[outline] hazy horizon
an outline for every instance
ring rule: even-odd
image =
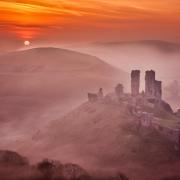
[[[0,5],[1,14],[0,21],[0,36],[1,40],[0,45],[0,49],[4,50],[15,49],[23,47],[24,41],[29,41],[35,46],[39,44],[44,45],[50,44],[51,45],[55,44],[59,45],[63,43],[109,41],[133,41],[147,39],[153,40],[154,39],[175,42],[180,42],[179,29],[180,31],[180,20],[179,16],[180,8],[180,2],[177,0],[169,1],[171,0],[160,0],[154,1],[140,0],[129,0],[123,1],[119,0],[115,1],[102,0],[84,1],[80,0],[76,1],[68,0],[53,0],[55,1],[46,0],[42,1],[38,0],[23,1],[25,0],[7,0],[9,1],[1,0]]]

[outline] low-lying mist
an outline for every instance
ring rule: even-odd
[[[0,107],[0,149],[10,149],[28,157],[31,162],[36,162],[46,158],[50,158],[66,162],[77,163],[90,170],[109,171],[120,167],[133,177],[134,167],[136,167],[138,178],[143,170],[143,178],[146,179],[146,174],[154,170],[141,164],[146,163],[150,166],[152,158],[154,164],[157,165],[163,161],[167,161],[167,170],[169,166],[167,158],[177,158],[168,151],[166,140],[163,144],[160,137],[155,134],[153,139],[149,134],[144,139],[136,133],[131,128],[128,123],[133,122],[133,118],[129,112],[122,108],[113,105],[97,104],[96,105],[86,104],[88,92],[96,93],[98,88],[102,87],[105,94],[113,90],[117,83],[123,83],[126,91],[130,91],[130,73],[132,69],[140,69],[142,73],[141,76],[141,89],[144,89],[144,71],[151,69],[156,70],[156,78],[163,81],[163,98],[169,102],[175,110],[180,107],[179,86],[179,77],[180,79],[179,65],[180,53],[178,48],[174,50],[159,46],[162,44],[153,44],[149,45],[147,43],[127,43],[123,44],[111,43],[99,43],[77,46],[65,47],[68,49],[75,50],[75,52],[69,50],[53,48],[39,48],[0,55],[0,98],[1,102]],[[153,151],[149,157],[149,149]],[[175,168],[180,166],[177,161]],[[161,156],[154,156],[157,152]],[[160,172],[165,167],[161,166]]]
[[[0,142],[0,149],[7,149],[17,151],[23,154],[25,152],[31,157],[30,160],[37,158],[42,153],[38,152],[33,154],[32,151],[36,146],[35,140],[38,135],[50,122],[63,116],[77,106],[87,100],[87,92],[96,92],[101,87],[105,88],[106,92],[114,86],[120,81],[126,81],[126,73],[117,69],[95,57],[63,49],[53,48],[37,48],[28,50],[14,52],[5,54],[0,56],[0,81],[1,85],[0,92],[0,98],[1,102],[0,107]],[[40,146],[46,142],[41,141],[39,145]],[[41,157],[46,157],[43,152]]]
[[[114,42],[108,43],[97,43],[80,46],[71,46],[70,48],[78,51],[94,55],[104,60],[104,61],[129,73],[133,69],[141,69],[141,89],[144,89],[144,71],[152,69],[156,71],[156,78],[163,81],[163,87],[164,89],[163,94],[164,98],[170,100],[174,108],[180,107],[180,103],[174,102],[170,99],[165,87],[172,83],[175,80],[179,81],[180,77],[180,73],[179,69],[180,65],[180,48],[179,44],[172,43],[160,41],[141,41],[137,42],[122,42],[118,43],[118,42],[112,43]],[[128,88],[130,91],[130,82]]]

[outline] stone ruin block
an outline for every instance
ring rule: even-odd
[[[89,102],[94,102],[98,101],[98,95],[94,93],[88,93],[88,98]]]
[[[145,127],[151,127],[152,126],[152,122],[154,117],[153,113],[151,113],[143,112],[141,118],[141,125]]]
[[[100,88],[97,94],[98,98],[101,99],[104,97],[103,90],[103,88]]]
[[[124,88],[122,84],[118,84],[115,88],[115,94],[118,96],[116,97],[121,97],[124,93]]]
[[[156,130],[158,131],[160,129],[159,126],[160,128],[160,123],[154,121],[152,124],[152,127]],[[155,119],[156,121],[156,118]]]
[[[163,135],[165,136],[163,137],[165,137],[171,141],[172,142],[179,144],[180,142],[180,130],[179,129],[175,129],[167,127],[165,127],[161,126],[161,131],[158,132]]]
[[[180,143],[179,139],[180,137],[180,133],[179,129],[176,129],[166,128],[165,131],[166,134],[165,134],[168,139],[174,142],[179,144]]]
[[[103,91],[103,90],[101,87],[98,92],[99,93],[88,93],[88,98],[89,102],[95,102],[99,100],[102,100],[104,96]]]

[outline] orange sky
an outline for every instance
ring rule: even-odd
[[[31,39],[35,41],[51,41],[55,40],[64,41],[78,41],[119,40],[148,39],[160,39],[176,41],[180,41],[180,0],[101,0],[0,0],[0,32],[5,40],[6,36],[8,40],[12,38],[22,40],[27,39]]]

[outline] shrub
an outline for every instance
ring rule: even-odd
[[[11,151],[4,150],[3,152],[1,149],[0,154],[0,164],[11,165],[22,166],[27,165],[29,164],[28,159],[22,156],[15,152]]]
[[[59,162],[46,159],[42,161],[37,164],[37,169],[42,173],[43,177],[43,179],[49,180],[53,179],[57,179],[59,180],[64,179],[62,175],[62,166]]]

